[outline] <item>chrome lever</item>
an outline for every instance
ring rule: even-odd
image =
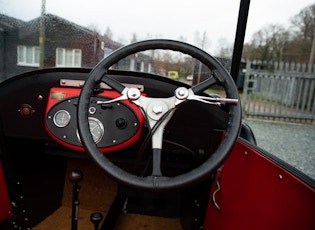
[[[123,100],[127,100],[128,98],[129,97],[125,94],[126,95],[122,95],[119,97],[111,100],[105,101],[97,101],[96,103],[97,105],[104,104],[108,104],[114,102]]]
[[[218,103],[223,102],[227,103],[236,104],[238,103],[238,99],[225,98],[215,97],[208,97],[196,95],[194,95],[192,96],[198,98],[198,99],[203,101],[208,100],[214,103]],[[189,100],[189,97],[188,98]]]
[[[136,88],[130,88],[126,87],[122,92],[122,95],[119,97],[111,100],[105,101],[98,101],[95,103],[99,105],[102,104],[107,104],[118,101],[125,100],[129,99],[130,100],[134,103],[139,106],[139,102],[138,99],[140,98],[141,94],[140,90]]]
[[[184,87],[180,87],[176,89],[175,94],[177,100],[175,104],[176,105],[177,105],[187,100],[194,100],[209,104],[213,105],[220,106],[222,102],[226,103],[237,104],[239,100],[237,99],[226,98],[214,97],[210,97],[195,95],[193,91]]]

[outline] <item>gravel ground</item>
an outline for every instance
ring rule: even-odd
[[[252,129],[254,133],[258,146],[277,156],[279,158],[287,162],[306,174],[315,179],[315,125],[309,124],[287,123],[261,120],[253,119],[247,119],[243,121],[245,121]]]

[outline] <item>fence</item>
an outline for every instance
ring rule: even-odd
[[[267,118],[276,118],[300,120],[306,120],[315,121],[315,72],[312,73],[311,69],[315,69],[308,65],[282,63],[274,65],[273,71],[259,70],[251,69],[252,63],[248,62],[246,66],[246,70],[243,91],[243,96],[242,100],[243,112],[244,116],[255,116]]]

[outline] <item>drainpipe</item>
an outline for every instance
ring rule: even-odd
[[[46,0],[42,0],[41,14],[40,21],[39,41],[40,55],[40,67],[41,69],[44,68],[44,53],[45,47],[44,49],[45,32],[45,10]]]

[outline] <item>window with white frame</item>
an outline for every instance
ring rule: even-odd
[[[37,46],[18,46],[17,49],[17,64],[23,66],[28,66],[39,67],[40,63],[40,48]]]
[[[81,67],[81,61],[82,51],[79,49],[73,49],[57,48],[56,51],[56,67]]]

